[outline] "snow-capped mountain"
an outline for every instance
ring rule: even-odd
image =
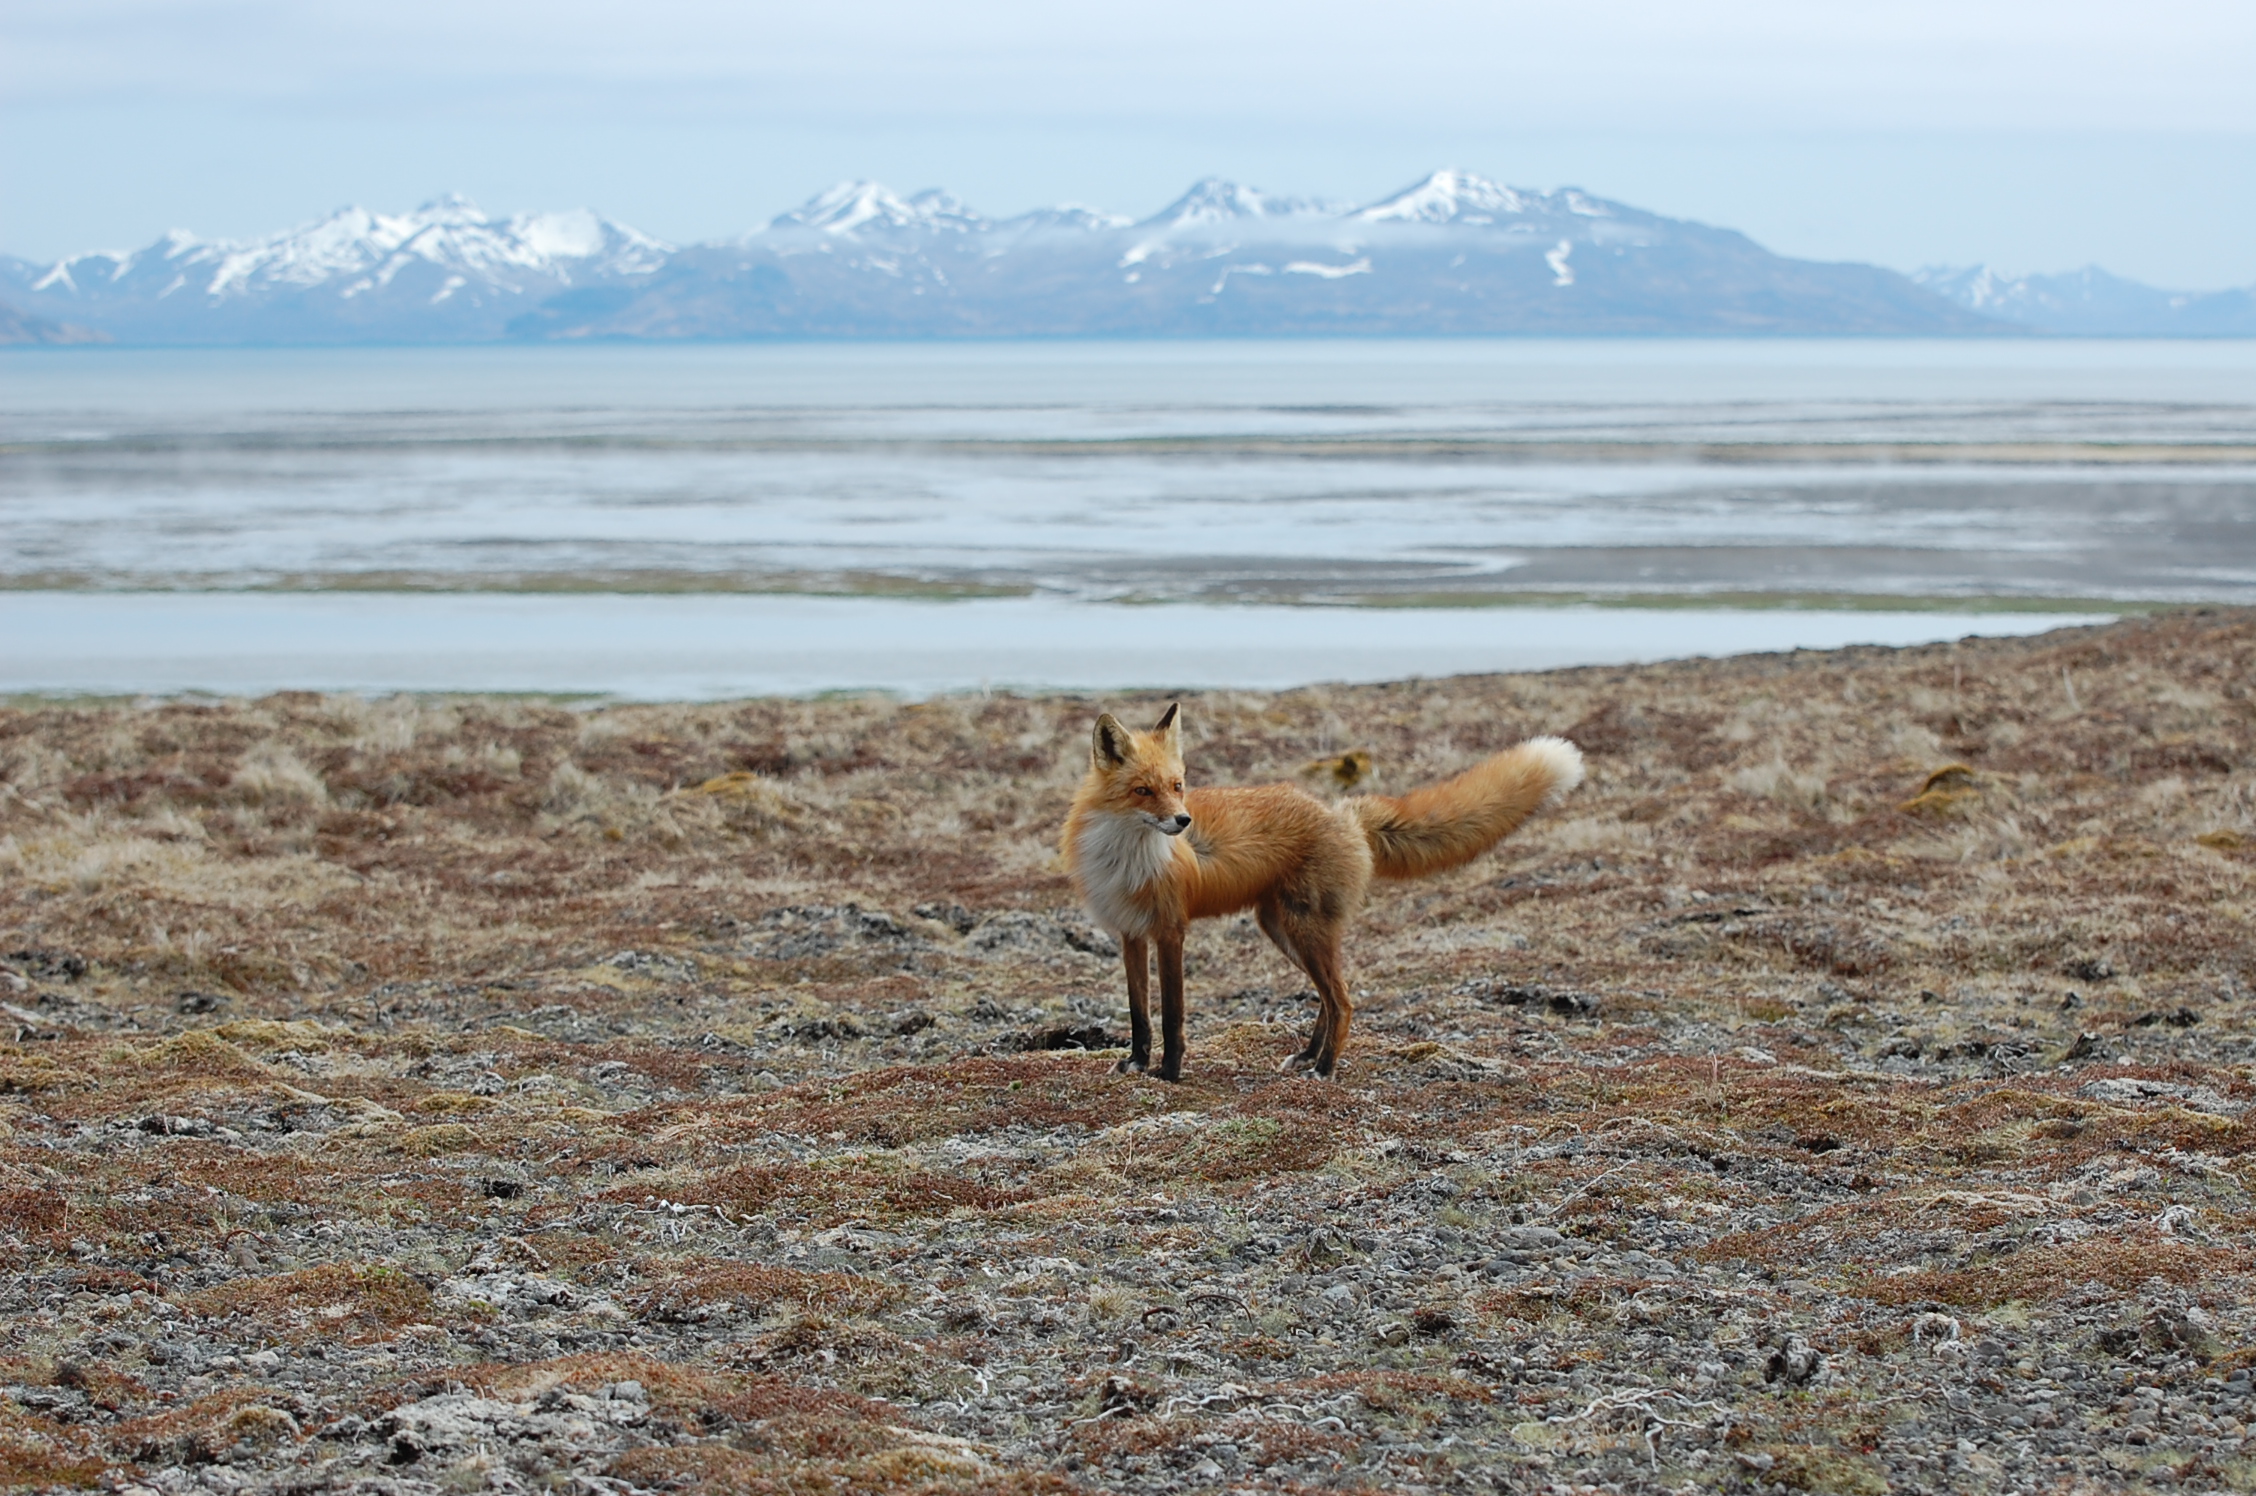
[[[810,231],[831,237],[870,237],[892,233],[978,233],[990,227],[988,222],[949,194],[933,189],[904,198],[882,184],[869,181],[842,182],[794,210],[778,216],[760,234],[783,237],[795,231]]]
[[[1529,195],[1450,167],[1430,174],[1426,179],[1387,198],[1354,212],[1356,221],[1370,223],[1399,222],[1409,223],[1487,225],[1528,211]]]
[[[1279,220],[1332,218],[1347,210],[1349,206],[1312,199],[1280,196],[1211,176],[1196,183],[1177,200],[1137,226],[1148,231],[1182,231],[1213,227],[1237,230],[1257,222],[1267,226]]]
[[[1787,261],[1735,233],[1654,215],[1574,190],[1520,190],[1451,168],[1367,206],[1285,197],[1221,179],[1204,179],[1157,213],[1133,222],[1085,211],[988,221],[939,192],[906,197],[871,182],[842,184],[740,241],[685,249],[631,291],[557,298],[511,324],[516,336],[589,338],[917,337],[1576,334],[1955,333],[1994,331],[1998,326],[1880,268]]]
[[[1913,273],[1914,281],[1975,313],[2034,330],[2063,335],[2098,336],[2207,337],[2256,335],[2256,291],[2241,289],[2207,293],[2169,292],[2113,275],[2095,266],[2061,274],[2011,276],[1984,265],[1963,267],[1930,266]]]
[[[80,254],[31,274],[7,275],[38,310],[89,322],[127,341],[441,341],[496,338],[509,317],[569,287],[645,276],[665,264],[672,247],[585,209],[490,219],[468,200],[454,195],[395,216],[349,207],[289,232],[251,242],[205,240],[177,229],[139,251]]]
[[[1448,168],[1368,205],[1283,196],[1211,177],[1157,212],[1137,220],[1072,205],[992,220],[937,189],[904,195],[873,181],[844,182],[739,239],[675,249],[587,211],[492,219],[458,198],[392,217],[351,208],[272,240],[225,244],[176,233],[132,254],[81,255],[48,267],[0,261],[0,296],[34,317],[81,324],[125,342],[205,343],[748,338],[1602,334],[1953,334],[2000,330],[1989,316],[1884,269],[1786,260],[1734,232],[1652,214],[1572,189],[1535,192]]]
[[[1020,238],[1039,233],[1080,234],[1124,227],[1132,220],[1079,205],[1060,205],[999,220],[985,218],[951,195],[933,188],[905,197],[879,182],[859,180],[842,182],[734,243],[762,247],[784,243],[800,248],[826,241],[885,244],[931,236],[966,236]]]

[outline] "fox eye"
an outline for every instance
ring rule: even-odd
[[[1182,782],[1178,780],[1172,786],[1173,791],[1178,793],[1182,792],[1184,787]]]
[[[1152,796],[1153,792],[1149,787],[1140,785],[1134,787],[1134,793],[1139,796],[1148,797]]]

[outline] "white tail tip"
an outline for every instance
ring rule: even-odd
[[[1542,803],[1545,808],[1556,805],[1583,781],[1585,774],[1583,755],[1576,745],[1560,737],[1545,735],[1526,740],[1519,747],[1519,751],[1541,764],[1551,781],[1551,786]]]

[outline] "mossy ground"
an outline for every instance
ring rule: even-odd
[[[1052,848],[1099,702],[1067,698],[858,699],[587,709],[501,698],[52,704],[0,711],[0,1252],[9,1270],[0,1482],[222,1488],[515,1489],[579,1478],[707,1490],[1890,1489],[2245,1489],[2252,1248],[2256,617],[2212,611],[2014,640],[1185,699],[1195,779],[1255,783],[1365,749],[1382,789],[1420,783],[1532,732],[1565,732],[1590,754],[1591,782],[1493,856],[1444,879],[1380,889],[1350,945],[1359,1021],[1338,1084],[1275,1076],[1311,1004],[1246,922],[1202,926],[1191,947],[1191,1068],[1181,1086],[1114,1076],[1100,1046],[1123,1027],[1115,960],[1071,903]]]

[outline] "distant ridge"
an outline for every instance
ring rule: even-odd
[[[2171,292],[2115,276],[2095,266],[2061,274],[2008,276],[1983,265],[1967,267],[1930,266],[1914,273],[1913,280],[1970,311],[2034,330],[2063,335],[2214,338],[2256,336],[2256,290],[2236,289],[2206,293]]]
[[[111,341],[106,335],[89,328],[28,315],[11,306],[0,305],[0,346],[33,344],[58,345],[101,343]]]
[[[1995,311],[1947,280],[1927,284],[1879,267],[1782,258],[1737,232],[1658,215],[1572,189],[1536,192],[1449,167],[1368,205],[1283,196],[1213,177],[1140,221],[1070,205],[992,220],[940,190],[903,195],[873,181],[844,182],[740,238],[678,249],[588,210],[493,219],[457,196],[394,216],[349,207],[290,232],[239,244],[174,232],[135,252],[78,255],[47,266],[0,259],[0,292],[34,318],[77,324],[126,344],[198,344],[914,338],[1555,335],[1990,335],[2029,329],[2015,302]]]

